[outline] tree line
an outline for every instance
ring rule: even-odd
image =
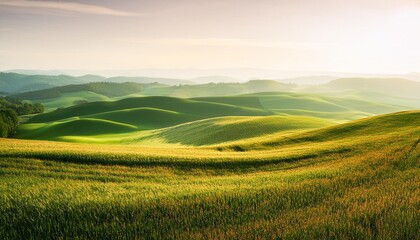
[[[32,104],[27,102],[23,102],[18,99],[10,97],[0,97],[0,137],[11,137],[16,131],[17,127],[19,123],[18,116],[23,115],[40,113],[44,112],[44,108],[42,104],[38,103]]]

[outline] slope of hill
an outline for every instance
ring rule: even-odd
[[[349,120],[371,115],[411,109],[410,107],[390,104],[384,104],[380,102],[376,102],[353,96],[347,97],[330,96],[311,93],[270,92],[261,92],[236,96],[218,97],[193,98],[197,100],[223,103],[249,107],[265,109],[281,114],[304,115],[334,119],[339,120]]]
[[[174,86],[166,88],[161,88],[151,89],[144,91],[144,95],[155,96],[167,96],[187,98],[197,97],[220,96],[225,96],[242,94],[249,93],[272,91],[291,91],[295,85],[283,84],[276,81],[268,80],[252,80],[244,83],[213,83],[197,85],[190,85]]]
[[[140,97],[138,98],[129,98],[111,102],[94,102],[62,109],[58,109],[52,112],[34,116],[29,122],[33,123],[57,121],[58,120],[78,116],[83,116],[127,109],[146,107],[185,113],[197,116],[208,117],[212,117],[234,115],[250,116],[263,115],[268,115],[272,114],[270,111],[259,109],[243,107],[225,104],[199,101],[168,97]]]
[[[106,128],[98,130],[97,134],[108,135],[107,139],[114,142],[123,137],[127,143],[129,138],[133,137],[136,132],[170,127],[189,122],[223,116],[262,116],[277,115],[282,117],[262,118],[258,120],[250,118],[250,125],[263,126],[271,126],[265,130],[256,130],[256,132],[277,132],[281,128],[282,120],[287,118],[298,123],[302,129],[309,127],[321,126],[319,118],[323,118],[324,123],[330,122],[341,122],[382,113],[403,110],[404,107],[376,103],[357,99],[319,96],[315,94],[285,93],[274,92],[276,93],[262,93],[233,96],[185,99],[168,97],[143,97],[129,98],[113,101],[102,101],[80,104],[66,108],[61,108],[54,111],[32,117],[19,128],[17,137],[24,138],[63,140],[66,136],[55,130],[59,127],[64,128],[76,119],[95,119],[133,126],[127,132],[125,137],[110,135],[123,133],[121,131],[113,132]],[[170,142],[177,141],[184,143],[192,144],[193,140],[189,141],[178,141],[175,136],[180,132],[191,131],[191,139],[196,139],[202,128],[212,132],[218,132],[210,126],[217,125],[213,120],[196,123],[192,123],[192,128],[186,127],[175,128],[179,130],[165,130],[166,134],[156,132],[139,134],[138,139],[160,134],[164,140]],[[82,132],[83,128],[73,130],[69,136],[87,136]],[[100,99],[102,95],[95,95],[91,92],[85,92],[84,98]],[[60,104],[64,105],[69,103],[52,101],[46,104],[47,108],[53,104]],[[77,95],[67,95],[65,99],[72,99],[76,100]],[[240,125],[233,124],[231,128],[240,131]],[[48,129],[55,133],[49,134],[44,134]],[[315,123],[309,124],[311,118]],[[275,124],[280,124],[277,129]],[[110,100],[109,97],[102,100]],[[304,119],[308,119],[305,124]],[[274,123],[274,119],[279,121]],[[221,140],[224,135],[220,135]]]
[[[45,108],[45,112],[50,112],[59,108],[66,108],[71,106],[83,104],[88,102],[103,101],[110,101],[114,100],[110,98],[93,92],[87,91],[79,91],[81,92],[60,93],[60,97],[56,98],[38,100],[34,100],[31,102],[36,102],[41,103],[43,104]]]
[[[72,132],[64,134],[56,129],[60,128],[69,129],[68,125],[75,126],[74,121],[83,124],[78,120],[87,119],[91,122],[95,119],[103,121],[110,121],[113,123],[135,126],[135,128],[129,129],[128,133],[135,131],[168,127],[183,123],[201,119],[223,116],[263,116],[274,114],[268,110],[225,104],[166,97],[139,97],[110,102],[98,102],[88,103],[60,109],[44,114],[35,116],[22,125],[18,132],[17,137],[40,139],[57,139],[66,135],[77,136],[85,136],[84,128],[74,128]],[[98,127],[98,132],[90,135],[101,134],[110,134],[121,133],[111,131],[111,128],[102,128]],[[44,134],[48,131],[53,132],[50,134]]]
[[[166,85],[156,83],[142,84],[130,82],[121,83],[101,82],[95,82],[93,83],[82,84],[74,85],[69,85],[34,91],[27,92],[13,95],[12,96],[20,99],[31,100],[37,100],[57,98],[61,97],[65,93],[91,92],[109,97],[118,97],[141,92],[147,89],[152,88],[165,87]]]
[[[52,76],[44,75],[26,75],[14,73],[8,73],[0,72],[0,87],[1,91],[12,93],[31,91],[49,88],[57,86],[63,86],[65,85],[82,83],[82,81],[78,78],[65,75]]]
[[[146,83],[159,83],[173,86],[176,85],[196,84],[195,82],[188,80],[179,79],[167,78],[162,78],[142,77],[130,77],[118,76],[120,77],[115,77],[107,78],[106,81],[118,83],[130,82],[141,83],[145,84]]]
[[[147,143],[152,140],[156,141],[186,145],[192,145],[197,146],[214,144],[246,139],[254,137],[261,137],[267,135],[277,134],[281,132],[286,132],[323,127],[334,124],[324,119],[309,117],[281,116],[257,116],[255,117],[221,117],[195,121],[182,124],[172,127],[163,129],[153,133],[153,136],[147,135],[141,139],[131,140],[136,143],[141,142]],[[123,141],[127,142],[128,140]]]
[[[9,139],[0,139],[0,160],[2,176],[0,182],[0,238],[5,239],[49,238],[102,239],[106,238],[191,239],[197,238],[264,239],[276,238],[283,239],[416,239],[418,235],[418,173],[420,153],[420,110],[379,116],[303,133],[263,137],[259,139],[207,147],[157,147],[97,145]]]
[[[302,85],[315,85],[324,84],[339,78],[340,77],[335,76],[325,75],[315,75],[313,76],[304,76],[292,78],[279,79],[278,81],[281,82],[286,83],[290,83]]]
[[[119,83],[132,82],[144,84],[153,83],[157,83],[169,85],[192,84],[196,83],[188,80],[165,78],[137,77],[115,77],[107,78],[96,75],[86,75],[78,77],[63,75],[27,75],[16,73],[12,73],[0,72],[0,89],[2,92],[6,92],[14,94],[45,89],[73,84],[82,84],[92,82],[110,82]]]
[[[191,81],[202,84],[205,83],[226,83],[243,82],[238,79],[226,76],[204,76],[200,77],[192,78]]]
[[[404,79],[392,78],[345,78],[341,79],[337,79],[326,84],[321,86],[320,90],[328,89],[338,91],[352,91],[375,92],[398,97],[413,98],[420,98],[420,82],[413,81]]]
[[[408,128],[410,132],[414,132],[420,130],[420,110],[414,110],[410,111],[405,111],[375,116],[356,120],[343,124],[334,125],[332,126],[305,132],[293,133],[286,137],[282,136],[273,136],[268,139],[261,138],[260,141],[251,142],[244,141],[239,146],[243,149],[251,149],[256,150],[269,149],[302,143],[311,143],[318,144],[322,142],[336,141],[340,141],[343,139],[352,139],[353,142],[364,138],[362,136],[376,136],[379,140],[382,135],[393,134],[400,134],[404,135],[408,133],[406,131]],[[415,135],[419,135],[420,131],[414,134]]]

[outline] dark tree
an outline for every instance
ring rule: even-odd
[[[0,137],[11,137],[16,131],[18,124],[18,119],[17,115],[15,111],[11,109],[0,109]]]

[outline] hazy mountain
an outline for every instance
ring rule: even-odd
[[[181,85],[192,84],[196,84],[195,82],[188,80],[179,79],[167,78],[161,78],[141,77],[130,77],[118,76],[120,77],[115,77],[107,78],[106,81],[111,82],[120,82],[118,83],[125,82],[145,83],[153,83],[155,82],[170,85],[178,85],[183,84]]]
[[[203,77],[198,77],[191,79],[193,81],[199,83],[229,83],[238,82],[242,82],[242,81],[235,78],[230,77],[226,76],[201,76]]]
[[[292,83],[302,85],[313,85],[324,84],[336,79],[340,77],[334,76],[324,75],[320,75],[318,76],[306,76],[293,78],[279,79],[278,81],[285,83]]]
[[[343,78],[334,80],[329,83],[323,85],[317,90],[328,90],[351,91],[374,92],[378,92],[384,94],[401,97],[412,98],[420,98],[420,82],[413,81],[404,79],[394,78]]]
[[[12,95],[10,95],[19,99],[30,100],[39,100],[55,98],[59,98],[65,93],[91,92],[102,95],[108,97],[118,97],[141,92],[147,89],[152,88],[162,87],[167,86],[157,83],[153,83],[143,84],[127,82],[125,83],[98,82],[83,84],[73,85],[69,85],[34,91],[31,91]]]
[[[27,75],[16,73],[12,73],[0,72],[0,92],[17,93],[46,89],[59,86],[63,86],[73,84],[80,84],[92,82],[109,82],[122,83],[126,82],[145,83],[159,83],[169,85],[178,85],[195,84],[195,82],[189,80],[165,78],[137,77],[115,77],[107,78],[102,76],[89,74],[77,77],[65,75]]]
[[[79,79],[86,82],[97,82],[106,81],[106,77],[105,77],[98,75],[86,74],[88,75],[85,75],[77,77]]]
[[[26,75],[14,73],[8,73],[0,72],[0,91],[12,93],[30,91],[44,89],[59,86],[82,83],[83,81],[75,77],[64,75],[53,76],[45,75]]]
[[[151,89],[144,91],[143,94],[151,96],[166,96],[181,97],[185,98],[192,97],[217,96],[235,95],[240,94],[262,92],[269,92],[280,91],[285,92],[294,90],[295,85],[282,83],[272,80],[253,80],[243,83],[212,83],[196,85],[189,85],[175,86],[163,88],[159,88]]]
[[[27,69],[12,69],[10,70],[6,70],[2,72],[6,72],[15,73],[21,74],[28,75],[77,75],[65,70],[45,70]]]

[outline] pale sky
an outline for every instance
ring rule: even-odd
[[[96,1],[0,0],[0,70],[13,69],[83,69],[88,70],[111,69],[180,68],[259,68],[289,71],[310,71],[392,73],[420,72],[420,0],[239,0],[154,0]]]

